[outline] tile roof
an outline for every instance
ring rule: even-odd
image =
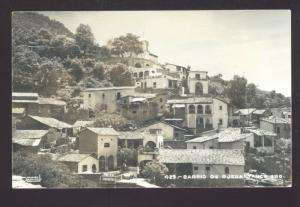
[[[46,117],[32,116],[28,116],[30,117],[37,121],[46,125],[50,127],[57,128],[72,128],[72,126],[64,122],[58,120],[54,118]]]
[[[177,99],[172,99],[167,101],[168,104],[178,104],[182,103],[183,104],[187,104],[192,103],[190,104],[199,103],[212,103],[213,99],[210,97],[191,97],[193,98]]]
[[[76,121],[73,125],[73,127],[81,127],[92,126],[94,123],[94,121],[89,121],[80,120]]]
[[[264,109],[262,110],[256,110],[252,113],[255,114],[260,115],[265,113],[267,111]]]
[[[21,139],[14,139],[11,141],[15,144],[18,144],[24,146],[33,146],[31,147],[39,146],[39,145],[41,141],[41,139],[40,138],[30,139],[32,138],[28,139],[25,138]]]
[[[291,119],[287,119],[281,118],[275,116],[271,116],[267,118],[262,118],[261,121],[265,121],[270,123],[277,124],[275,123],[282,124],[291,124]]]
[[[254,108],[250,108],[246,109],[240,109],[234,112],[235,113],[240,113],[242,115],[248,115],[252,113],[257,109]]]
[[[25,108],[12,108],[12,114],[23,114],[25,112]]]
[[[240,128],[226,128],[226,129],[218,134],[219,140],[218,138],[218,142],[233,142],[238,141],[242,139],[244,139],[251,135],[248,133],[241,133],[241,132]]]
[[[124,132],[119,132],[120,136],[119,135],[119,139],[143,139],[144,137],[145,136],[141,133],[136,131],[122,131]]]
[[[271,132],[267,131],[263,129],[247,129],[248,131],[257,135],[260,136],[266,135],[267,136],[275,136],[278,134]]]
[[[137,88],[134,86],[126,87],[128,86],[124,87],[125,86],[121,87],[111,87],[95,88],[88,88],[82,91],[84,92],[97,91],[112,90],[120,90],[129,89],[133,89]]]
[[[87,127],[87,129],[88,129],[95,133],[99,135],[117,135],[118,137],[119,133],[117,131],[112,128],[99,128]]]
[[[13,135],[13,139],[35,139],[40,138],[44,136],[48,133],[48,130],[16,130]]]
[[[43,105],[45,104],[56,105],[61,106],[65,106],[66,104],[66,102],[59,100],[51,98],[39,98],[39,104]]]
[[[163,163],[182,163],[203,164],[230,165],[244,165],[245,163],[244,157],[241,150],[216,149],[160,149],[159,151],[158,160]]]
[[[92,155],[90,154],[68,154],[63,156],[59,158],[58,157],[58,161],[65,162],[79,162],[88,157]]]
[[[200,143],[215,139],[219,138],[218,137],[218,134],[214,134],[216,135],[209,136],[205,136],[199,137],[186,141],[188,143]]]

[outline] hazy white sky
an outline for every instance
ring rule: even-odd
[[[275,90],[287,96],[291,96],[291,14],[289,10],[258,10],[230,11],[129,11],[61,12],[40,12],[63,23],[70,31],[75,32],[80,23],[87,24],[91,27],[97,42],[101,45],[105,44],[109,39],[128,33],[132,33],[143,37],[149,41],[149,48],[151,52],[159,56],[160,63],[169,62],[185,66],[190,65],[193,70],[206,70],[210,76],[222,73],[225,79],[231,79],[235,74],[239,75],[243,75],[251,82],[255,83],[260,89],[267,90]]]

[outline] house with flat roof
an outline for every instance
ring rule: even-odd
[[[118,108],[118,104],[123,96],[135,95],[135,87],[129,87],[125,86],[127,87],[117,87],[95,88],[89,88],[82,91],[83,97],[83,108],[86,109],[96,110],[96,109],[101,111],[102,110],[110,113],[115,112],[116,112]]]
[[[182,125],[184,127],[186,127],[194,131],[195,134],[200,134],[200,133],[214,129],[224,129],[228,127],[230,118],[232,114],[232,108],[228,102],[218,98],[206,97],[189,97],[181,99],[173,99],[166,101],[169,106],[170,114],[174,118],[179,118],[183,120]]]

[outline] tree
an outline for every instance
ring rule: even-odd
[[[245,106],[245,99],[246,91],[247,79],[244,78],[237,75],[235,75],[233,79],[229,81],[229,86],[227,89],[227,94],[228,96],[231,100],[232,104],[239,108],[244,108]]]
[[[105,79],[104,78],[104,69],[105,71],[104,67],[105,67],[103,63],[99,62],[97,63],[96,63],[94,68],[93,71],[93,75],[96,79],[101,80]]]
[[[127,33],[126,36],[121,36],[117,38],[114,38],[111,42],[111,47],[112,45],[111,52],[112,54],[117,55],[123,58],[126,56],[132,57],[133,54],[137,55],[143,53],[143,44],[140,40],[139,42],[139,37],[133,34],[129,33]]]
[[[90,187],[94,187],[95,183],[93,184],[82,179],[78,176],[73,174],[67,166],[59,162],[53,161],[49,155],[40,155],[18,151],[13,154],[13,174],[17,175],[26,176],[36,176],[40,175],[42,180],[41,181],[41,185],[44,187],[50,187],[48,188],[57,187],[87,187],[87,183],[89,183]]]
[[[34,83],[33,78],[34,75],[38,70],[41,59],[39,55],[25,46],[18,46],[14,48],[13,49],[12,56],[12,60],[13,82],[13,87],[15,91],[33,91],[34,87]]]
[[[89,25],[80,24],[76,30],[75,37],[76,42],[79,46],[84,52],[85,55],[87,51],[87,50],[91,49],[94,45],[94,36],[91,29]]]
[[[167,183],[165,176],[169,171],[167,167],[162,163],[156,160],[155,160],[148,162],[144,167],[144,168],[141,173],[143,177],[150,179],[150,183],[151,182],[160,186],[165,186]]]
[[[246,101],[249,105],[250,106],[254,106],[256,101],[256,88],[255,84],[251,83],[247,85],[246,90]]]
[[[135,123],[122,116],[118,114],[113,113],[109,113],[101,112],[101,107],[99,111],[98,109],[96,112],[95,127],[111,127],[117,130],[129,130],[131,126],[136,124]]]
[[[72,60],[70,65],[69,72],[74,78],[76,82],[78,82],[82,79],[84,75],[83,71],[83,69],[84,71],[83,66],[80,60],[76,58]]]
[[[124,163],[129,166],[137,166],[137,158],[138,154],[136,149],[122,148],[121,147],[118,151],[117,157],[118,159],[118,165],[120,166]]]
[[[131,86],[132,84],[131,75],[129,71],[127,69],[126,65],[122,64],[118,64],[114,66],[113,66],[109,73],[110,80],[113,84],[115,86]]]
[[[61,64],[56,61],[51,61],[47,61],[42,63],[39,68],[38,72],[34,75],[34,85],[37,91],[41,94],[47,96],[55,95],[57,91],[58,90],[67,86],[68,85],[70,85],[73,80],[72,78]]]

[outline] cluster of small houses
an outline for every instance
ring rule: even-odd
[[[266,153],[273,153],[276,140],[280,138],[291,138],[291,108],[263,109],[237,109],[223,98],[213,97],[208,94],[209,78],[206,71],[191,71],[184,67],[168,63],[164,65],[158,64],[156,55],[151,54],[148,50],[148,43],[144,40],[144,54],[131,59],[131,65],[130,70],[135,81],[135,86],[127,87],[87,88],[81,92],[82,103],[81,108],[88,111],[102,110],[108,113],[118,113],[129,119],[148,124],[138,129],[127,131],[117,131],[112,128],[96,128],[92,119],[80,120],[70,125],[58,119],[68,112],[67,104],[63,101],[50,98],[42,98],[36,93],[23,93],[13,92],[12,97],[12,114],[14,126],[12,139],[14,151],[27,150],[36,153],[43,151],[61,143],[78,143],[78,152],[72,152],[55,157],[55,160],[65,163],[75,173],[98,173],[117,170],[117,149],[124,148],[131,148],[138,149],[138,166],[142,167],[147,162],[155,159],[165,164],[169,170],[169,174],[178,176],[189,175],[244,175],[245,155],[251,148]],[[178,88],[179,94],[174,91]],[[93,113],[88,114],[92,117]]]

